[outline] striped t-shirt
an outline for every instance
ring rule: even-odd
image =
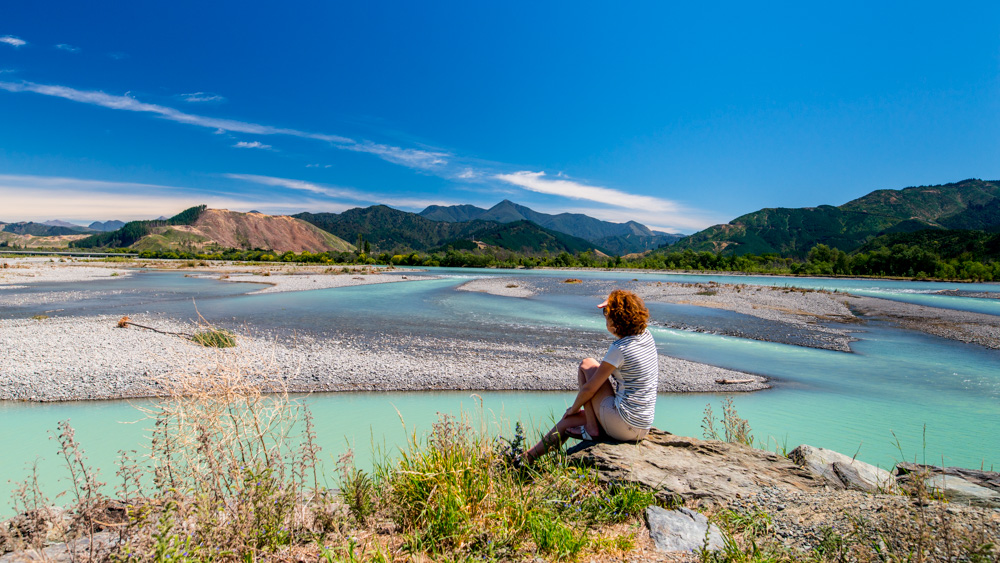
[[[612,374],[616,380],[616,388],[615,405],[623,420],[630,425],[637,428],[648,428],[652,426],[659,377],[658,354],[653,338],[647,329],[642,333],[617,340],[611,344],[603,360],[616,368]]]

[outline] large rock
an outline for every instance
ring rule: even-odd
[[[948,475],[936,475],[925,479],[926,487],[931,493],[942,496],[951,503],[1000,508],[1000,494],[988,488],[977,485],[959,477]]]
[[[789,458],[796,463],[821,478],[834,487],[874,493],[887,492],[897,492],[898,488],[894,477],[888,471],[857,460],[835,451],[822,448],[817,448],[807,445],[801,445],[789,453]]]
[[[719,550],[724,547],[724,541],[720,530],[714,524],[710,524],[706,516],[685,508],[674,510],[668,510],[655,506],[649,506],[646,511],[647,525],[657,550],[664,552],[677,551],[689,552],[700,549]]]
[[[904,462],[896,465],[896,471],[898,478],[905,480],[909,475],[914,474],[926,476],[941,475],[949,475],[961,478],[973,484],[990,489],[1000,494],[1000,472],[978,470],[955,467],[942,467]]]
[[[786,458],[773,453],[736,444],[676,436],[653,428],[644,441],[637,443],[603,443],[585,442],[569,451],[569,460],[598,469],[600,480],[607,482],[617,481],[634,482],[650,488],[662,499],[676,501],[695,501],[716,504],[728,504],[731,500],[755,495],[765,488],[775,487],[787,490],[807,491],[823,488],[824,482]]]
[[[898,481],[905,486],[910,485],[917,481],[922,481],[925,488],[933,494],[938,495],[954,503],[996,508],[1000,508],[1000,473],[954,467],[941,467],[911,463],[899,463],[896,469]]]

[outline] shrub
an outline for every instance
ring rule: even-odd
[[[206,347],[223,348],[236,347],[235,335],[231,332],[226,330],[210,328],[209,329],[201,330],[195,333],[192,337],[193,341]]]

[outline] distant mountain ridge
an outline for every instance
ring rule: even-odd
[[[538,212],[508,200],[504,200],[489,209],[484,209],[470,205],[442,206],[432,205],[419,212],[421,216],[434,221],[459,222],[478,220],[508,223],[525,220],[532,222],[544,228],[584,239],[612,253],[625,254],[654,249],[682,238],[682,236],[653,230],[637,222],[616,223],[604,221],[583,214],[565,213],[554,215]]]
[[[449,246],[456,248],[472,248],[475,240],[510,250],[529,253],[575,252],[589,250],[602,250],[589,241],[543,228],[533,223],[509,225],[479,219],[461,222],[437,221],[425,218],[418,214],[403,211],[381,205],[364,208],[353,208],[340,213],[302,213],[293,216],[344,239],[355,240],[360,234],[373,248],[373,252],[429,251]]]
[[[76,228],[78,229],[83,228],[78,225],[68,222],[60,220],[50,220],[42,223],[42,224],[52,226],[72,228]]]
[[[970,179],[955,183],[905,188],[901,190],[877,190],[838,207],[823,205],[813,208],[766,208],[737,218],[727,224],[716,225],[678,241],[669,249],[676,250],[691,249],[697,251],[707,250],[733,254],[777,254],[802,257],[815,245],[822,244],[848,252],[855,250],[882,234],[914,232],[925,229],[972,229],[988,231],[1000,230],[1000,182]]]
[[[59,225],[52,225],[44,223],[27,222],[5,223],[0,230],[20,235],[29,235],[38,237],[76,235],[83,234],[89,232],[86,228],[74,225],[70,227]]]
[[[121,221],[94,222],[86,227],[60,220],[50,220],[41,223],[31,222],[0,223],[0,230],[17,234],[43,237],[48,236],[58,236],[88,234],[94,232],[115,231],[126,224]]]
[[[90,224],[88,228],[95,231],[106,232],[113,231],[119,229],[125,225],[125,222],[117,220],[110,220],[105,222],[95,221]]]

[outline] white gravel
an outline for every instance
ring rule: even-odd
[[[202,277],[231,282],[264,284],[267,286],[251,292],[251,294],[290,292],[374,284],[437,279],[433,276],[409,277],[405,275],[396,275],[350,272],[352,273],[322,274],[308,274],[280,273],[264,275],[235,273],[231,274],[188,274],[194,277]]]
[[[397,390],[459,389],[464,390],[563,390],[576,388],[576,368],[582,357],[598,351],[566,348],[540,349],[528,345],[411,336],[403,347],[397,338],[341,335],[330,339],[305,336],[284,340],[265,335],[237,334],[237,347],[230,349],[205,348],[177,336],[165,335],[134,327],[117,328],[118,317],[109,316],[33,318],[0,321],[0,391],[0,399],[48,401],[140,397],[161,394],[174,379],[191,374],[209,374],[224,362],[252,366],[251,377],[264,388],[296,391]],[[660,391],[740,391],[767,388],[763,378],[715,367],[661,356]],[[196,325],[156,316],[134,316],[131,322],[171,332],[194,332]],[[758,384],[716,385],[716,378],[753,378]]]
[[[539,292],[538,288],[523,278],[494,277],[471,280],[457,287],[457,290],[479,292],[500,296],[522,298],[527,298],[535,295]]]
[[[7,288],[22,287],[26,284],[44,282],[73,282],[107,278],[121,278],[131,275],[132,271],[114,263],[84,262],[68,258],[66,262],[59,262],[53,259],[37,257],[27,257],[25,258],[6,258],[0,259],[0,290]]]

